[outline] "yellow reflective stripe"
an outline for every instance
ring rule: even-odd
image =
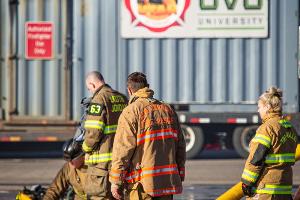
[[[264,135],[260,134],[256,134],[254,138],[253,139],[254,142],[257,142],[262,144],[269,148],[271,144],[271,139],[268,137]]]
[[[107,125],[109,126],[105,126],[104,133],[105,134],[111,134],[116,132],[117,126],[118,125]]]
[[[89,152],[93,150],[91,147],[87,146],[87,145],[84,141],[82,147],[82,148],[85,152]]]
[[[280,163],[291,162],[295,162],[295,154],[293,153],[286,153],[284,154],[269,154],[266,156],[265,163],[269,164],[270,163]]]
[[[85,163],[86,164],[96,164],[102,162],[107,162],[112,160],[112,153],[102,153],[104,154],[93,153],[93,154],[87,157],[86,156]]]
[[[250,182],[256,182],[256,181],[258,177],[260,175],[254,172],[252,172],[246,169],[245,168],[242,175],[242,179],[244,179]]]
[[[285,128],[291,128],[292,126],[290,122],[288,120],[282,119],[283,120],[279,120],[279,123]]]
[[[103,129],[105,125],[103,121],[93,120],[86,120],[84,126],[84,128],[93,128],[101,130],[103,130]]]
[[[292,186],[290,185],[271,185],[267,184],[266,183],[265,188],[260,189],[256,190],[256,193],[261,194],[291,194],[292,192]]]
[[[87,200],[87,196],[84,192],[82,193],[78,191],[77,191],[75,187],[73,187],[75,193],[79,196],[80,196],[81,199],[86,200]]]

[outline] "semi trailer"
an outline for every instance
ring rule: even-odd
[[[181,4],[185,6],[185,13],[192,12],[188,7],[190,2],[211,10],[221,6],[229,12],[241,5],[248,9],[256,16],[266,15],[266,35],[240,37],[228,34],[229,30],[221,30],[227,34],[223,37],[216,35],[188,37],[167,37],[161,29],[153,29],[135,24],[142,33],[153,30],[160,32],[151,37],[145,37],[141,34],[127,38],[122,35],[122,24],[126,18],[120,13],[128,12],[125,3],[138,1],[117,0],[85,1],[64,0],[38,1],[17,1],[5,0],[0,2],[1,27],[0,32],[0,142],[38,141],[37,142],[65,140],[73,135],[81,115],[80,100],[89,94],[84,85],[85,74],[92,70],[99,70],[105,78],[106,82],[119,91],[126,93],[126,79],[128,74],[135,71],[142,71],[147,75],[151,87],[155,92],[155,97],[173,105],[178,114],[187,141],[187,157],[192,158],[197,157],[207,144],[218,142],[222,148],[234,148],[240,156],[247,157],[248,145],[260,123],[260,119],[257,110],[257,100],[260,94],[271,86],[276,86],[283,89],[284,112],[287,118],[291,120],[299,134],[300,130],[299,97],[299,78],[298,51],[299,1],[295,0],[282,1],[278,0],[236,0],[231,2],[220,0],[213,1],[197,0],[176,1],[178,10]],[[51,58],[27,58],[28,43],[26,24],[30,23],[49,22],[53,25],[52,41],[53,49]],[[251,23],[260,18],[241,18],[249,14],[239,13],[238,23]],[[223,22],[220,18],[210,21],[206,18],[198,23],[217,23],[215,30]],[[181,21],[173,27],[168,25],[167,32],[180,27],[179,24],[187,20],[189,15],[185,19],[180,15]],[[257,7],[267,4],[267,12],[259,13],[251,3]],[[250,31],[244,27],[241,33]],[[43,44],[38,42],[39,48],[43,48]]]

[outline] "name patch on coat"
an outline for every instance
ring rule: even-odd
[[[280,140],[280,144],[283,144],[289,139],[296,143],[297,141],[297,136],[292,132],[287,132],[287,134],[286,132]]]
[[[102,112],[104,106],[100,104],[96,103],[91,103],[88,110],[88,114],[91,115],[100,116]]]

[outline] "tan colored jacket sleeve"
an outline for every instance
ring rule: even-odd
[[[241,180],[244,183],[251,186],[255,185],[255,184],[259,178],[261,172],[264,167],[264,163],[265,157],[267,153],[271,146],[272,139],[269,133],[271,132],[271,128],[267,126],[263,125],[258,128],[258,129],[253,139],[251,140],[250,145],[250,151],[243,172]]]
[[[137,145],[137,141],[136,136],[137,138],[138,122],[138,114],[131,112],[125,108],[119,118],[117,130],[115,136],[113,148],[112,162],[112,166],[109,179],[111,183],[121,185],[123,181],[125,171],[129,166],[131,158],[134,152]]]
[[[67,190],[69,186],[69,172],[70,168],[69,163],[65,163],[64,165],[58,173],[55,178],[51,184],[48,188],[43,198],[43,200],[56,200],[61,198]]]
[[[182,181],[184,181],[185,175],[185,171],[186,153],[186,145],[183,133],[179,122],[178,119],[177,115],[176,114],[177,121],[176,119],[177,123],[178,137],[178,141],[176,153],[176,162],[178,166],[180,176]]]
[[[94,98],[96,99],[93,99],[88,109],[89,109],[84,123],[85,133],[85,137],[84,142],[82,146],[84,151],[88,153],[95,149],[97,147],[98,143],[103,135],[104,130],[107,119],[106,117],[107,113],[104,105],[105,105],[103,101],[98,97]]]

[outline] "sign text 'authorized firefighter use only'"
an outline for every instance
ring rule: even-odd
[[[25,28],[26,35],[25,42],[26,47],[25,48],[26,54],[25,52],[26,58],[27,59],[52,59],[53,57],[53,31],[54,27],[52,22],[27,22]]]

